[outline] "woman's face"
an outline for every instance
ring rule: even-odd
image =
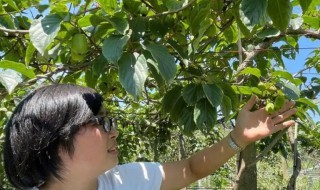
[[[114,128],[110,132],[106,132],[101,125],[93,124],[89,124],[86,126],[82,127],[75,137],[74,146],[75,150],[73,155],[71,158],[67,155],[62,155],[62,160],[67,169],[68,165],[72,167],[68,171],[91,172],[95,174],[100,174],[112,168],[118,164],[118,157],[117,144],[116,140],[118,133]]]

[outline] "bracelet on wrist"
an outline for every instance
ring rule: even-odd
[[[230,132],[227,137],[227,141],[229,145],[233,150],[237,152],[240,152],[246,147],[242,147],[238,145],[234,139],[231,134],[231,132]]]

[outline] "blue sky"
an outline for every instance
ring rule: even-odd
[[[297,73],[298,72],[305,67],[304,66],[304,65],[308,57],[313,55],[312,53],[313,49],[300,49],[298,54],[297,55],[295,60],[291,60],[284,57],[283,58],[287,71],[293,74]],[[320,40],[316,40],[312,41],[313,40],[303,37],[301,37],[298,43],[299,43],[300,48],[320,48]],[[312,70],[307,70],[304,72],[304,76],[306,76],[309,80],[314,77],[320,78],[319,74],[314,70],[316,69],[310,69]],[[315,120],[316,121],[320,121],[320,119],[319,115],[313,115],[311,112],[310,114]],[[320,96],[318,94],[318,101],[320,100]],[[320,106],[318,102],[318,106],[320,110]]]

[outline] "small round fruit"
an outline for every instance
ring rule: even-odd
[[[86,36],[83,34],[75,34],[73,38],[72,39],[71,50],[73,53],[82,54],[86,54],[88,51],[88,42]]]
[[[270,114],[274,113],[275,109],[275,107],[273,103],[267,103],[266,108],[265,106],[266,111]]]
[[[284,105],[285,101],[285,97],[281,96],[277,96],[274,103],[275,107],[275,110],[278,110]]]
[[[86,55],[79,54],[72,51],[71,54],[71,59],[76,62],[80,62],[84,60],[85,56]]]

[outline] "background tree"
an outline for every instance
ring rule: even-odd
[[[304,69],[295,74],[287,72],[282,56],[293,60],[300,49],[298,40],[302,37],[320,40],[319,27],[320,23],[319,0],[147,0],[84,0],[52,0],[48,1],[32,0],[25,1],[9,0],[0,0],[0,70],[1,125],[6,122],[14,106],[25,94],[39,86],[50,83],[75,83],[97,89],[104,97],[109,114],[118,119],[120,128],[120,156],[121,162],[136,160],[164,161],[173,158],[179,159],[185,157],[204,143],[212,143],[224,135],[222,129],[233,125],[236,114],[248,97],[255,93],[261,100],[257,108],[266,105],[271,113],[279,108],[284,99],[294,99],[299,112],[295,115],[301,130],[297,139],[306,147],[316,149],[320,147],[319,129],[309,113],[320,114],[317,99],[320,89],[320,79],[316,77],[308,79],[304,73],[312,68],[314,72],[320,73],[319,49],[314,49],[313,54],[306,60]],[[235,189],[257,189],[255,163],[269,150],[282,151],[284,155],[291,143],[297,159],[296,138],[283,137],[284,131],[271,137],[248,147],[239,155],[238,172],[235,182]],[[294,181],[300,169],[297,165],[288,189],[294,188]],[[193,135],[203,136],[203,140],[189,140]],[[256,152],[262,152],[259,157]]]

